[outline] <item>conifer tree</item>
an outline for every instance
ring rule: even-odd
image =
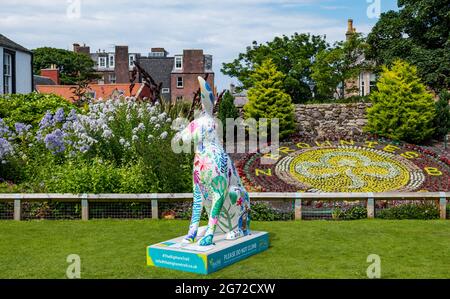
[[[434,136],[435,138],[440,139],[444,138],[450,131],[450,108],[449,104],[450,98],[450,93],[446,91],[442,91],[440,95],[439,100],[436,104],[436,116],[434,120],[435,133]]]
[[[434,133],[433,123],[435,116],[435,107],[432,95],[427,91],[425,86],[421,82],[417,74],[417,68],[401,60],[396,60],[390,69],[385,66],[384,67],[377,85],[378,90],[371,93],[370,98],[373,105],[368,111],[368,124],[366,128],[367,131],[395,140],[399,140],[416,143],[420,143],[429,139]]]
[[[228,118],[232,118],[233,120],[239,117],[239,113],[234,103],[235,98],[233,97],[229,91],[227,91],[223,96],[219,106],[218,117],[222,122],[224,124],[226,124],[226,119]]]
[[[253,118],[257,120],[264,118],[268,119],[268,128],[270,128],[270,120],[275,118],[279,119],[280,140],[294,133],[295,128],[294,111],[294,106],[291,97],[283,89],[283,82],[285,75],[277,70],[276,66],[271,59],[265,61],[255,69],[255,71],[251,76],[252,82],[254,82],[254,86],[248,92],[248,102],[244,107],[244,112],[245,118]]]

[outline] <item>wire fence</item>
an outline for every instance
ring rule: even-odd
[[[6,201],[4,202],[0,202],[0,220],[12,220],[14,217],[14,202],[12,201]]]
[[[349,217],[348,214],[353,212],[360,208],[360,210],[365,209],[367,204],[366,201],[349,201],[345,200],[337,201],[304,200],[302,203],[302,212],[301,210],[303,220],[344,220]],[[363,211],[367,216],[367,211]]]
[[[54,200],[52,201],[41,202],[31,201],[25,201],[21,202],[21,219],[26,220],[81,220],[81,206],[80,202],[68,202],[64,201],[62,202]]]
[[[394,193],[388,194],[358,193],[251,193],[251,219],[265,221],[304,220],[351,220],[369,218],[396,219],[450,219],[450,193]],[[85,194],[81,195],[67,194],[0,194],[0,220],[62,220],[119,219],[191,219],[192,194],[182,194]],[[204,211],[203,218],[208,218]]]
[[[92,202],[89,206],[89,219],[138,219],[152,218],[152,212],[151,203],[147,202]]]

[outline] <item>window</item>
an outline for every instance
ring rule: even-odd
[[[183,77],[177,77],[177,88],[183,88]]]
[[[4,53],[4,55],[3,60],[4,58],[3,66],[3,70],[4,74],[3,79],[3,88],[4,94],[7,94],[12,93],[12,55],[8,53]]]
[[[87,91],[85,95],[86,98],[91,99],[96,99],[96,92],[94,91]]]
[[[366,91],[366,83],[364,81],[364,75],[362,72],[359,76],[359,81],[361,82],[360,84],[359,91],[359,95],[363,97],[364,95],[365,97]]]
[[[376,85],[377,79],[376,74],[372,74],[374,73],[370,74],[370,82],[369,93],[373,91],[376,87]]]
[[[115,66],[115,55],[113,54],[109,54],[109,66],[110,68],[114,68]]]
[[[134,54],[130,55],[129,56],[129,67],[133,67],[134,66],[135,56]]]
[[[116,82],[116,75],[114,74],[110,74],[109,77],[109,81],[111,84],[115,84]]]
[[[99,56],[98,61],[99,68],[105,68],[106,66],[106,59],[107,61],[106,57],[100,57]]]
[[[210,55],[205,55],[205,71],[212,71],[212,56]]]
[[[175,69],[177,70],[181,70],[182,68],[183,61],[183,57],[181,56],[175,56]]]
[[[162,91],[160,92],[165,93],[170,93],[170,89],[168,88],[162,88]]]
[[[163,52],[150,52],[149,55],[149,57],[164,57],[165,55],[165,53]]]

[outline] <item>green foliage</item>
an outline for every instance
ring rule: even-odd
[[[234,98],[230,93],[228,90],[224,95],[223,94],[222,100],[219,106],[218,117],[225,126],[226,122],[226,119],[229,118],[235,119],[239,117],[239,115],[238,110],[234,104]]]
[[[353,34],[350,39],[344,42],[339,42],[335,44],[333,48],[323,50],[318,53],[315,61],[311,68],[312,72],[311,77],[314,81],[319,95],[330,98],[335,94],[338,85],[345,86],[345,81],[349,79],[356,78],[362,70],[366,70],[370,68],[370,65],[365,60],[361,61],[360,58],[364,53],[367,48],[367,45],[364,38],[358,34]],[[339,91],[339,98],[344,98],[344,90]],[[348,92],[352,92],[354,90],[347,90]]]
[[[437,205],[433,203],[419,203],[421,204],[414,203],[409,204],[403,204],[393,207],[381,210],[377,212],[376,217],[382,219],[400,220],[407,219],[415,219],[424,220],[439,219],[439,209]]]
[[[450,93],[446,91],[440,93],[439,101],[437,101],[435,105],[436,111],[436,115],[434,121],[435,134],[434,135],[435,138],[440,139],[444,138],[450,131],[450,108],[449,104],[450,98]]]
[[[47,180],[46,184],[48,192],[53,193],[115,193],[119,191],[121,186],[121,177],[119,171],[111,164],[95,160],[90,163],[66,163],[58,167],[55,167],[49,180]]]
[[[340,220],[355,220],[366,219],[367,217],[367,211],[366,207],[360,206],[352,206],[354,207],[346,208],[347,209],[336,208],[333,212],[332,217],[333,215],[333,219]]]
[[[381,15],[381,17],[373,28],[368,37],[368,42],[370,45],[369,58],[378,62],[378,65],[385,64],[389,65],[399,58],[417,66],[419,74],[425,84],[437,91],[450,88],[450,53],[449,32],[450,24],[448,0],[398,0],[399,11],[390,11]]]
[[[270,128],[271,123],[270,119],[279,118],[279,126],[280,138],[282,139],[294,133],[295,126],[294,113],[294,107],[290,95],[284,92],[283,87],[283,83],[284,75],[276,69],[276,65],[270,60],[266,60],[262,64],[256,68],[255,72],[251,75],[254,85],[248,92],[248,102],[244,107],[245,118],[253,118],[257,120],[264,118],[268,120],[268,128]]]
[[[339,99],[330,98],[322,99],[312,99],[304,103],[305,104],[322,104],[327,103],[327,104],[331,103],[340,104],[359,103],[369,102],[370,101],[368,96],[360,96],[354,95],[356,96],[347,97]]]
[[[279,221],[292,220],[294,216],[292,212],[284,212],[274,209],[273,208],[269,206],[269,204],[262,202],[255,202],[257,203],[252,203],[251,208],[250,216],[252,221]]]
[[[433,121],[435,114],[435,109],[432,95],[428,92],[418,77],[416,68],[403,61],[397,60],[393,65],[391,69],[384,67],[381,76],[377,85],[378,90],[371,93],[370,98],[373,105],[368,111],[368,125],[366,131],[395,140],[400,140],[409,142],[418,143],[428,140],[434,132]]]
[[[20,192],[95,193],[118,193],[189,192],[192,187],[192,154],[175,154],[171,148],[171,139],[175,132],[170,128],[172,120],[168,117],[169,113],[174,115],[183,108],[176,105],[168,106],[126,101],[117,98],[111,101],[91,104],[86,115],[79,113],[75,125],[65,116],[61,117],[62,121],[51,121],[45,128],[38,131],[36,124],[24,137],[16,136],[11,142],[15,154],[7,156],[6,163],[0,163],[0,182],[7,180],[12,182],[8,185],[0,186],[4,190],[23,190]],[[46,137],[58,130],[64,131],[64,136],[60,141],[46,141]],[[60,152],[55,152],[47,147],[56,142],[61,142],[66,147]],[[18,101],[18,110],[28,107],[30,103],[25,101]],[[93,140],[89,145],[76,136],[84,136]],[[52,96],[37,95],[44,101],[48,97],[51,103]],[[34,116],[33,123],[39,123],[40,117]],[[80,143],[85,150],[73,145]],[[45,109],[52,107],[47,105]]]
[[[98,77],[95,73],[94,69],[94,61],[87,55],[66,50],[47,47],[33,49],[34,58],[33,59],[33,70],[34,74],[39,74],[41,69],[49,68],[54,63],[60,71],[60,76],[61,84],[75,84],[86,79],[94,79]]]
[[[9,125],[13,125],[17,122],[33,125],[36,128],[40,121],[47,111],[55,112],[59,108],[63,108],[67,113],[72,109],[76,109],[76,106],[70,103],[62,97],[56,95],[48,94],[31,93],[29,94],[13,94],[0,96],[0,117]]]
[[[311,92],[307,83],[311,76],[311,58],[317,55],[317,53],[326,48],[327,44],[324,37],[307,34],[300,34],[296,33],[290,37],[287,36],[277,37],[272,41],[263,44],[259,44],[255,41],[252,45],[247,48],[245,53],[240,53],[237,59],[230,63],[224,63],[221,71],[225,74],[238,79],[242,84],[242,88],[247,89],[254,87],[257,82],[251,75],[255,72],[257,66],[261,65],[266,59],[271,59],[279,71],[283,73],[285,77],[282,82],[282,87],[291,97],[295,103],[299,103],[311,98]]]

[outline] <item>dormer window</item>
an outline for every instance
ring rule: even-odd
[[[100,68],[106,68],[106,61],[107,63],[106,59],[107,61],[106,57],[99,57],[98,60],[98,64]]]
[[[182,70],[183,60],[183,56],[175,56],[175,70]]]

